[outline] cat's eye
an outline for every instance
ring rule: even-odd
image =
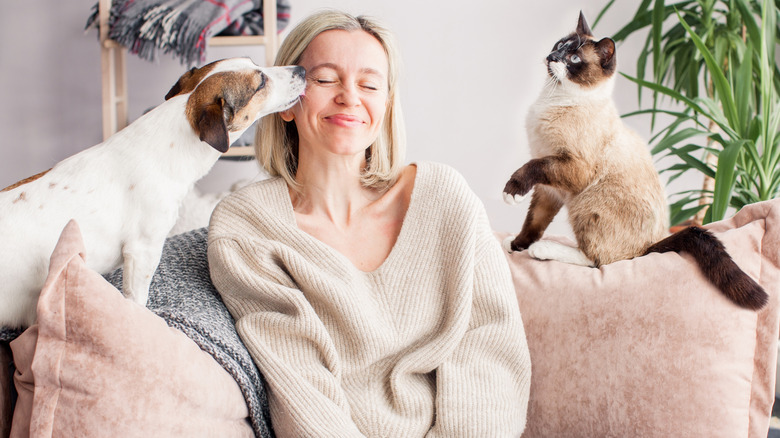
[[[570,57],[570,61],[574,63],[579,63],[581,62],[581,58],[577,55],[575,54]]]

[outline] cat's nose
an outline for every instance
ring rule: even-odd
[[[563,59],[562,58],[558,52],[552,52],[554,53],[550,53],[546,59],[549,62],[559,62]]]

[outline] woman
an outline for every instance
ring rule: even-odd
[[[265,118],[258,138],[257,159],[274,178],[244,188],[224,200],[213,213],[209,234],[209,258],[212,279],[236,321],[236,327],[268,383],[272,423],[277,436],[335,437],[380,436],[502,437],[519,436],[524,427],[530,384],[530,362],[522,324],[505,258],[492,234],[483,206],[454,169],[430,163],[403,165],[404,138],[397,91],[398,61],[392,36],[373,20],[328,10],[314,15],[300,23],[285,40],[276,61],[278,65],[298,64],[307,69],[307,92],[291,110]]]

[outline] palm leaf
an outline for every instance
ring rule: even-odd
[[[658,81],[662,71],[666,71],[663,68],[664,60],[662,57],[662,50],[661,41],[662,37],[665,8],[664,0],[656,0],[653,10],[651,33],[653,45],[652,46],[653,51],[654,77]]]
[[[681,23],[685,28],[694,43],[703,57],[711,76],[715,90],[723,108],[723,112],[731,125],[737,132],[741,132],[741,120],[737,117],[736,106],[731,88],[720,66],[715,60],[712,54],[698,35],[691,29],[682,16],[678,14]]]
[[[709,222],[722,220],[725,216],[726,211],[730,204],[731,196],[735,181],[735,165],[742,148],[746,141],[744,140],[738,140],[728,144],[718,156],[718,167],[716,172],[712,206],[708,211],[708,216],[705,220]]]
[[[752,55],[753,50],[752,43],[748,41],[746,52],[736,72],[735,84],[736,86],[735,91],[737,114],[741,120],[749,120],[751,112],[751,101],[753,96],[752,91],[753,70]],[[749,130],[749,126],[747,126],[744,132],[739,132],[742,136],[746,135]]]
[[[701,147],[697,145],[692,145],[690,144],[683,147],[670,149],[669,154],[676,156],[682,160],[689,168],[695,169],[707,176],[712,177],[716,177],[716,172],[711,169],[707,164],[707,163],[690,155],[691,152],[701,150]]]
[[[685,128],[666,137],[659,141],[651,151],[653,155],[657,154],[664,150],[673,148],[677,144],[681,142],[697,136],[707,136],[711,135],[710,133],[693,128]],[[696,148],[700,150],[700,147]]]

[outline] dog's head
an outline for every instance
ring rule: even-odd
[[[293,105],[305,89],[305,70],[299,66],[281,67],[259,67],[247,58],[232,58],[214,62],[199,68],[194,68],[183,75],[165,96],[166,100],[178,95],[189,94],[186,106],[186,115],[192,127],[201,139],[220,152],[226,152],[231,144],[231,138],[236,139],[254,122],[265,115],[287,109]]]

